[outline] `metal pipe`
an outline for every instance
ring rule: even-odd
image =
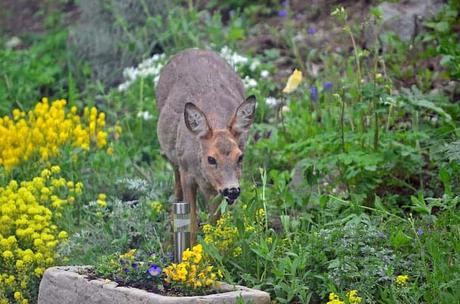
[[[191,225],[190,212],[190,204],[186,202],[177,202],[173,204],[173,217],[174,251],[174,263],[182,263],[182,254],[185,250],[191,246],[190,241],[190,229]]]

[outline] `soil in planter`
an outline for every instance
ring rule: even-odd
[[[109,279],[115,282],[121,287],[128,287],[141,289],[150,292],[158,294],[165,296],[180,297],[189,296],[200,296],[221,293],[219,290],[207,288],[203,289],[198,289],[193,291],[189,290],[183,290],[169,286],[170,285],[163,285],[163,289],[155,285],[150,282],[141,281],[133,282],[126,282],[123,280],[115,278],[111,278]],[[89,280],[93,280],[106,279],[104,278],[98,277],[93,269],[86,269],[78,273],[83,275]]]

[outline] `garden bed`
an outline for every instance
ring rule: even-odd
[[[100,279],[90,279],[84,274],[92,268],[87,266],[71,266],[69,267],[53,267],[46,270],[40,285],[38,301],[39,304],[84,303],[89,304],[96,303],[100,304],[107,303],[115,304],[130,303],[130,304],[143,303],[236,303],[239,299],[256,304],[270,303],[269,293],[241,286],[222,283],[216,289],[217,293],[201,296],[189,296],[185,297],[169,296],[152,293],[141,289],[126,287],[121,287],[116,283],[112,281]]]

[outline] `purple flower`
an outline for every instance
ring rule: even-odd
[[[156,276],[160,275],[162,271],[162,270],[159,266],[155,264],[151,264],[147,271],[150,275],[155,277]]]
[[[310,89],[310,93],[311,101],[315,103],[318,101],[318,90],[316,86],[312,86]]]
[[[323,83],[323,87],[324,91],[328,91],[332,89],[333,85],[333,83],[329,81],[327,81]]]
[[[315,27],[314,26],[310,26],[308,29],[308,31],[307,31],[309,35],[314,35],[317,31]]]
[[[137,270],[138,268],[138,263],[134,262],[131,264],[131,265],[134,270]]]
[[[417,230],[417,234],[420,236],[423,235],[424,231],[422,228],[420,228]]]
[[[123,271],[126,273],[130,272],[129,271],[129,269],[127,268],[123,268]]]
[[[288,14],[286,9],[282,9],[278,12],[278,16],[281,17],[286,17],[287,15]]]

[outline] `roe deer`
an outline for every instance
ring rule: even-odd
[[[244,148],[249,129],[254,120],[256,100],[253,95],[244,100],[244,85],[232,67],[215,52],[195,49],[188,49],[174,56],[166,66],[162,69],[156,91],[156,100],[159,116],[157,132],[162,152],[175,167],[175,199],[189,202],[191,213],[191,237],[192,245],[196,240],[197,221],[196,216],[196,191],[200,190],[208,202],[219,193],[230,203],[234,202],[240,194],[240,179]],[[218,204],[208,206],[208,211],[214,221]]]

